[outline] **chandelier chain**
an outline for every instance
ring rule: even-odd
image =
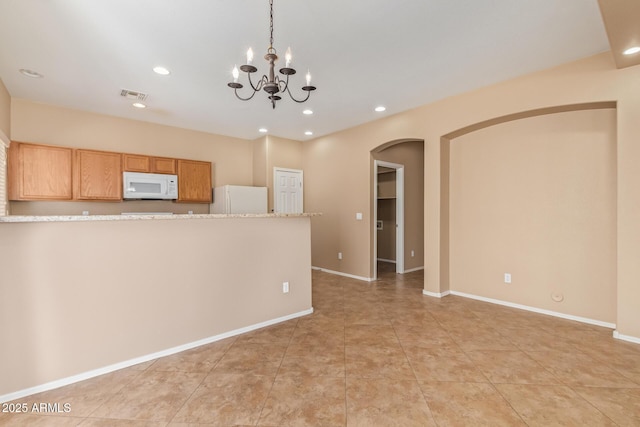
[[[269,49],[273,49],[273,0],[270,0],[270,44]]]

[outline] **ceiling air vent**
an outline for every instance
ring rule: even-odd
[[[131,100],[144,101],[147,97],[148,95],[144,93],[134,91],[125,89],[122,89],[120,95],[125,98]]]

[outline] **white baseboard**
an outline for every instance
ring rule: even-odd
[[[386,263],[391,263],[395,264],[396,262],[396,260],[392,260],[380,258],[378,258],[377,261],[388,262]]]
[[[505,306],[524,310],[547,315],[580,322],[604,327],[612,329],[616,329],[616,324],[567,314],[539,308],[499,300],[456,291],[450,291],[451,294],[454,295],[477,300]]]
[[[450,291],[446,291],[441,293],[438,293],[424,290],[422,291],[423,295],[424,295],[437,298],[441,298],[446,296],[450,294]]]
[[[315,311],[313,308],[306,310],[234,330],[193,342],[171,348],[147,355],[114,364],[86,372],[25,389],[0,396],[0,403],[6,402],[21,398],[38,393],[51,390],[125,368],[177,353],[224,339],[296,318],[311,314]]]
[[[621,340],[626,341],[637,344],[640,344],[640,338],[637,337],[620,334],[617,330],[613,330],[613,338]]]
[[[332,274],[342,276],[359,280],[369,282],[375,281],[376,280],[372,278],[368,278],[361,276],[354,275],[337,271],[329,270],[324,268],[316,267],[312,266],[312,269]]]
[[[424,270],[424,266],[419,266],[421,267],[417,267],[410,269],[405,270],[404,273],[409,273],[417,271]]]

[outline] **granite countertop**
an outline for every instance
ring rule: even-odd
[[[151,214],[134,214],[112,215],[75,215],[35,216],[20,216],[18,215],[0,216],[0,223],[50,222],[70,222],[93,221],[120,221],[143,220],[173,220],[196,219],[222,219],[245,218],[291,218],[320,216],[320,213],[309,213],[291,214],[275,213],[253,214],[172,214],[170,215],[149,213]]]

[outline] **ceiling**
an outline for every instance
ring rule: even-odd
[[[292,92],[301,97],[305,73],[310,70],[316,90],[305,104],[294,103],[286,94],[273,110],[263,91],[247,102],[238,101],[227,83],[232,80],[231,69],[244,63],[246,50],[251,46],[255,52],[254,62],[260,76],[268,71],[263,57],[269,42],[268,0],[0,0],[0,76],[12,97],[87,111],[249,139],[260,138],[259,127],[267,127],[269,134],[304,141],[463,92],[609,50],[609,43],[597,0],[321,0],[274,0],[274,45],[282,59],[288,46],[293,50],[292,66],[299,71],[292,79]],[[148,94],[146,110],[133,108],[131,101],[119,95],[123,88]],[[157,64],[167,67],[172,73],[163,77],[151,71]],[[29,78],[18,72],[25,68],[42,74],[44,78]],[[378,114],[373,107],[384,104],[386,111]],[[302,115],[304,108],[313,109],[314,115]],[[314,136],[305,136],[304,131],[312,131]]]

